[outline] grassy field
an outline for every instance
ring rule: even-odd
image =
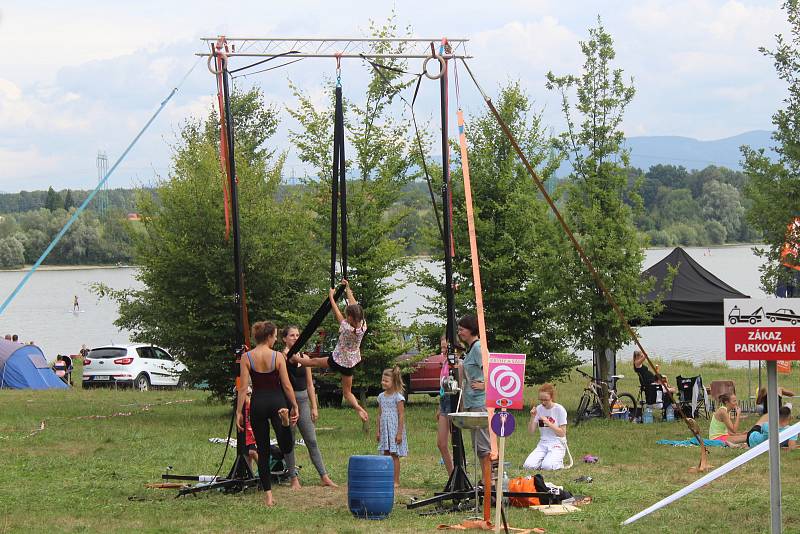
[[[360,532],[378,529],[387,532],[432,532],[439,523],[458,523],[465,515],[422,515],[403,506],[413,496],[424,497],[442,489],[447,478],[435,445],[434,401],[428,397],[414,396],[407,411],[410,456],[402,462],[400,488],[393,513],[382,523],[353,519],[346,506],[346,470],[349,455],[375,453],[374,432],[364,435],[353,411],[344,409],[321,409],[318,437],[331,477],[343,486],[337,490],[322,488],[303,448],[298,455],[304,488],[296,493],[283,486],[275,489],[276,509],[265,509],[257,492],[235,495],[211,494],[175,499],[175,490],[146,489],[144,484],[158,481],[168,464],[181,474],[214,474],[222,455],[224,446],[208,442],[209,438],[226,436],[230,411],[226,405],[208,402],[206,393],[198,391],[83,391],[79,387],[65,392],[0,391],[0,532],[83,532],[106,531],[177,532]],[[591,421],[569,431],[569,444],[576,463],[572,469],[544,475],[546,480],[563,485],[573,493],[593,496],[593,502],[569,516],[545,517],[535,511],[513,508],[508,515],[513,527],[542,527],[548,532],[767,532],[769,527],[768,465],[766,455],[630,527],[620,528],[621,521],[697,478],[686,470],[699,459],[698,448],[673,448],[654,444],[660,438],[683,439],[689,436],[682,422],[639,425],[615,421]],[[800,532],[800,450],[782,455],[784,532]],[[670,376],[702,373],[707,385],[713,379],[735,379],[741,395],[747,388],[746,370],[731,370],[718,365],[695,369],[680,363],[663,366]],[[518,430],[507,442],[507,458],[512,464],[510,476],[521,474],[520,465],[539,439],[525,432],[527,412],[518,414]],[[584,382],[575,378],[558,386],[560,402],[573,414]],[[711,462],[719,466],[742,451],[712,449]],[[620,384],[620,390],[635,392],[638,384],[632,372]],[[585,454],[600,456],[600,462],[591,466],[580,461]],[[583,474],[595,480],[589,484],[572,482]],[[373,419],[377,411],[373,400],[369,407]],[[530,387],[526,397],[533,399],[536,391]],[[620,369],[628,369],[630,364],[620,362]]]

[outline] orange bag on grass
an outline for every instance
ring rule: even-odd
[[[509,480],[508,489],[509,492],[527,492],[532,493],[537,491],[532,477],[517,477]],[[518,507],[527,507],[540,505],[540,501],[538,497],[514,497],[510,499],[510,505]]]

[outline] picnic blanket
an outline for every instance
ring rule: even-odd
[[[665,445],[669,445],[679,447],[699,446],[697,439],[693,437],[694,438],[683,440],[669,440],[663,439],[656,442],[658,444]],[[703,439],[705,446],[710,447],[726,447],[726,442],[719,440]]]

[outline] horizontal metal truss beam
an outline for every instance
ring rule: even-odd
[[[431,56],[431,42],[438,54],[441,38],[290,38],[224,37],[229,47],[228,57],[268,57],[285,56],[289,58],[363,58],[424,59]],[[468,39],[447,39],[450,48],[443,56],[448,59],[461,58],[468,59],[472,57],[465,52]],[[219,37],[205,37],[201,38],[209,48],[208,52],[197,53],[198,56],[207,57],[212,55],[211,50]],[[380,45],[390,45],[389,50]],[[402,50],[397,50],[398,46],[402,46]]]

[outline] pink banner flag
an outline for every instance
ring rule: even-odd
[[[523,398],[526,354],[489,353],[486,392],[486,402],[488,408],[522,409],[524,405]]]

